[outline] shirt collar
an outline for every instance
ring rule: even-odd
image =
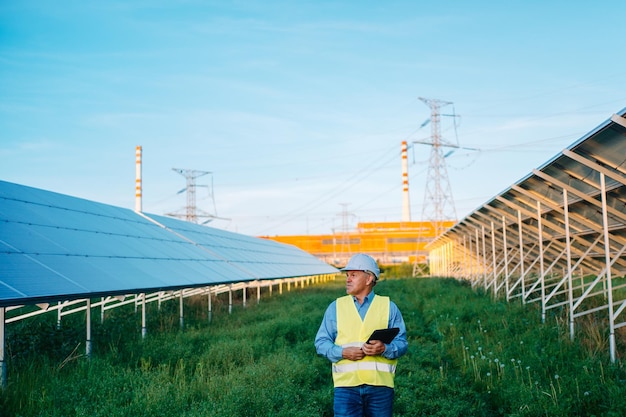
[[[368,295],[364,297],[363,304],[360,305],[363,305],[367,303],[371,303],[375,295],[373,291],[373,289]],[[358,303],[358,301],[356,297],[354,296],[352,296],[354,302],[357,303]]]

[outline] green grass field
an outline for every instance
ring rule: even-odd
[[[91,360],[84,357],[84,324],[78,314],[67,318],[60,329],[55,328],[56,317],[37,318],[7,327],[8,383],[0,398],[0,416],[182,416],[303,416],[332,416],[332,385],[329,362],[317,356],[312,342],[327,304],[344,293],[343,276],[336,281],[270,296],[264,292],[260,304],[248,301],[248,307],[237,306],[229,316],[225,300],[215,299],[212,321],[208,324],[205,298],[186,301],[186,329],[178,330],[177,301],[164,304],[161,312],[149,308],[148,337],[140,340],[140,318],[132,307],[113,310],[103,324],[94,324],[94,348]],[[569,340],[564,312],[556,313],[542,325],[536,307],[498,301],[471,290],[468,285],[449,279],[386,279],[374,288],[378,294],[389,295],[398,304],[406,321],[410,351],[399,360],[396,381],[395,416],[620,416],[626,413],[626,374],[621,363],[610,365],[603,329],[592,323],[574,343]],[[620,341],[620,355],[625,351]]]

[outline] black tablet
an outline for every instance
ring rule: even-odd
[[[379,340],[386,344],[392,343],[391,342],[399,332],[399,328],[395,327],[394,328],[380,329],[374,331],[370,336],[367,341],[368,344],[372,340]]]

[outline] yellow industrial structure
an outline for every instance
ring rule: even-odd
[[[263,236],[261,237],[279,242],[293,245],[305,251],[330,264],[339,265],[344,265],[353,253],[366,253],[372,256],[382,265],[390,265],[402,263],[413,263],[417,260],[418,264],[426,261],[427,251],[424,247],[435,238],[435,225],[430,222],[364,222],[357,224],[356,230],[324,235],[296,235],[274,236]],[[445,230],[455,225],[455,221],[445,221],[441,223]]]

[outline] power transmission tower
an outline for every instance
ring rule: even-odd
[[[186,178],[186,186],[176,194],[180,194],[186,191],[186,204],[184,213],[167,213],[166,215],[179,218],[183,218],[187,221],[194,223],[198,223],[201,218],[207,219],[200,224],[205,224],[215,219],[222,219],[216,215],[215,201],[213,191],[212,177],[211,180],[211,185],[196,185],[196,179],[205,175],[211,174],[211,172],[201,171],[189,169],[183,169],[171,168],[176,172],[182,175]],[[209,189],[209,195],[212,201],[215,214],[211,214],[197,208],[196,203],[196,187],[203,187]]]
[[[440,121],[441,117],[440,108],[454,103],[435,99],[419,98],[431,108],[430,122],[431,126],[431,136],[430,141],[417,141],[413,143],[430,144],[431,148],[422,216],[423,220],[429,221],[433,222],[436,237],[445,232],[444,221],[457,220],[457,215],[449,180],[448,175],[443,147],[448,147],[459,148],[458,144],[444,140],[441,134],[441,125]],[[450,116],[456,117],[454,113]]]
[[[348,211],[347,207],[350,203],[341,203],[343,208],[340,214],[342,218],[342,226],[341,231],[342,229],[341,244],[341,251],[342,257],[345,256],[346,249],[349,256],[351,253],[350,239],[349,228],[349,218],[355,215]]]
[[[422,222],[430,222],[433,228],[435,238],[442,234],[446,229],[444,222],[457,220],[457,215],[448,176],[443,147],[459,148],[458,144],[452,143],[443,139],[441,132],[441,107],[450,105],[454,103],[435,99],[430,99],[419,97],[431,110],[430,119],[424,122],[423,126],[430,121],[431,127],[431,133],[429,141],[414,141],[413,144],[423,144],[431,147],[422,215]],[[419,260],[426,256],[417,249],[412,276],[423,275],[427,264],[420,264]],[[418,244],[425,240],[420,231],[418,238]],[[448,116],[457,117],[454,113]]]

